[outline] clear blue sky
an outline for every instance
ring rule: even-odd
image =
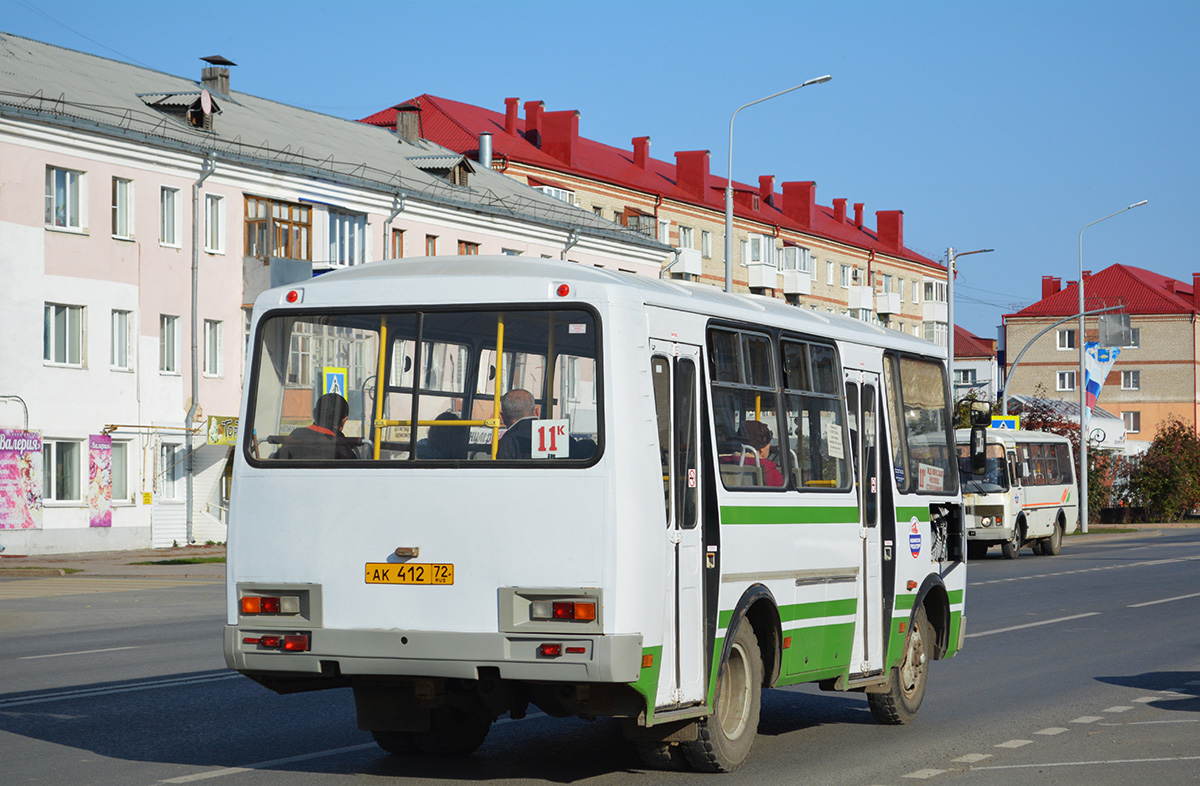
[[[561,3],[445,2],[292,2],[209,0],[203,3],[0,0],[0,30],[197,79],[202,55],[221,54],[238,63],[232,74],[234,89],[352,119],[420,94],[431,93],[503,111],[505,96],[544,100],[548,110],[578,109],[583,135],[622,147],[635,136],[650,135],[653,156],[671,161],[676,150],[709,149],[714,173],[726,170],[729,116],[737,106],[828,72],[834,79],[743,111],[735,125],[734,178],[753,183],[764,173],[782,180],[816,180],[822,205],[838,197],[864,203],[871,223],[876,210],[903,209],[906,245],[941,261],[946,248],[997,250],[961,260],[956,321],[979,335],[992,336],[1001,316],[1039,299],[1042,274],[1077,279],[1079,230],[1087,223],[1144,198],[1150,204],[1091,228],[1084,236],[1085,267],[1094,271],[1120,261],[1187,281],[1199,270],[1200,121],[1200,2],[1079,0],[1031,2],[652,2]]]

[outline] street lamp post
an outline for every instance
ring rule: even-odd
[[[1085,304],[1083,266],[1083,233],[1089,227],[1132,209],[1147,204],[1149,200],[1143,200],[1085,225],[1081,230],[1079,236],[1079,266],[1078,299],[1079,311],[1077,341],[1079,355],[1077,385],[1079,389],[1080,444],[1079,453],[1080,496],[1079,503],[1081,532],[1086,534],[1088,530],[1089,502],[1088,498],[1087,425],[1085,347]]]
[[[736,108],[731,117],[729,127],[728,169],[725,196],[725,292],[732,292],[732,253],[733,207],[732,164],[733,129],[734,119],[741,110],[751,106],[791,92],[810,85],[831,81],[831,75],[824,75],[787,89],[748,103]]]
[[[948,319],[948,359],[947,364],[950,381],[950,387],[952,396],[952,405],[956,405],[954,373],[954,349],[955,339],[954,334],[955,330],[954,317],[954,284],[956,276],[956,261],[958,257],[974,254],[994,252],[994,249],[981,249],[965,252],[956,252],[953,247],[948,247],[947,251],[948,269],[948,284],[947,297]]]

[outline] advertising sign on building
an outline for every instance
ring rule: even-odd
[[[206,426],[207,444],[212,445],[232,446],[236,444],[238,429],[238,417],[208,416]]]
[[[40,529],[42,525],[43,500],[42,443],[41,433],[0,429],[0,529]]]
[[[89,435],[89,463],[88,506],[90,527],[111,527],[112,521],[112,441],[109,435]]]

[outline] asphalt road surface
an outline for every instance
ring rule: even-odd
[[[858,784],[1177,784],[1200,783],[1200,530],[1192,529],[1116,539],[1066,538],[1060,557],[1037,557],[1027,548],[1015,562],[994,554],[969,566],[967,646],[957,658],[933,664],[930,687],[918,719],[907,727],[885,727],[874,723],[861,694],[824,693],[807,686],[765,692],[759,734],[749,760],[738,772],[719,776],[645,770],[623,741],[615,723],[554,719],[536,713],[521,722],[499,721],[478,753],[461,761],[385,755],[355,724],[352,697],[344,690],[280,697],[225,669],[220,649],[224,587],[215,582],[70,577],[0,580],[0,784],[211,784],[222,786],[302,784],[445,783],[659,784],[717,778],[726,784]]]

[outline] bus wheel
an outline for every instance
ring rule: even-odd
[[[1042,542],[1042,554],[1046,556],[1057,556],[1060,552],[1063,534],[1063,530],[1059,522],[1056,522],[1053,528],[1052,534]]]
[[[1001,548],[1004,558],[1012,560],[1019,557],[1021,545],[1021,533],[1019,528],[1015,531],[1012,541],[1001,542]]]
[[[431,711],[431,724],[429,730],[413,734],[417,746],[423,753],[434,756],[453,757],[468,756],[480,747],[487,735],[491,724],[491,718],[481,714],[469,713],[456,707],[443,706]]]
[[[387,753],[395,755],[402,755],[416,753],[418,749],[412,732],[376,731],[372,731],[371,735],[378,746]]]
[[[867,698],[872,715],[880,723],[891,725],[906,724],[915,718],[922,704],[928,681],[929,662],[934,644],[934,632],[923,606],[917,612],[912,621],[905,644],[904,654],[900,664],[892,668],[889,677],[889,690],[884,693],[868,693]]]
[[[968,559],[972,561],[976,560],[980,560],[984,558],[987,552],[989,547],[986,542],[973,542],[969,541],[967,544],[968,555]]]
[[[638,741],[633,744],[636,751],[643,764],[653,769],[664,770],[684,770],[689,766],[685,751],[680,744],[651,741]]]
[[[690,764],[697,770],[709,772],[733,772],[746,760],[755,737],[759,720],[763,672],[763,666],[757,640],[749,623],[742,621],[729,649],[727,658],[721,667],[715,693],[714,713],[698,722],[699,730],[698,739],[685,745],[685,753]]]

